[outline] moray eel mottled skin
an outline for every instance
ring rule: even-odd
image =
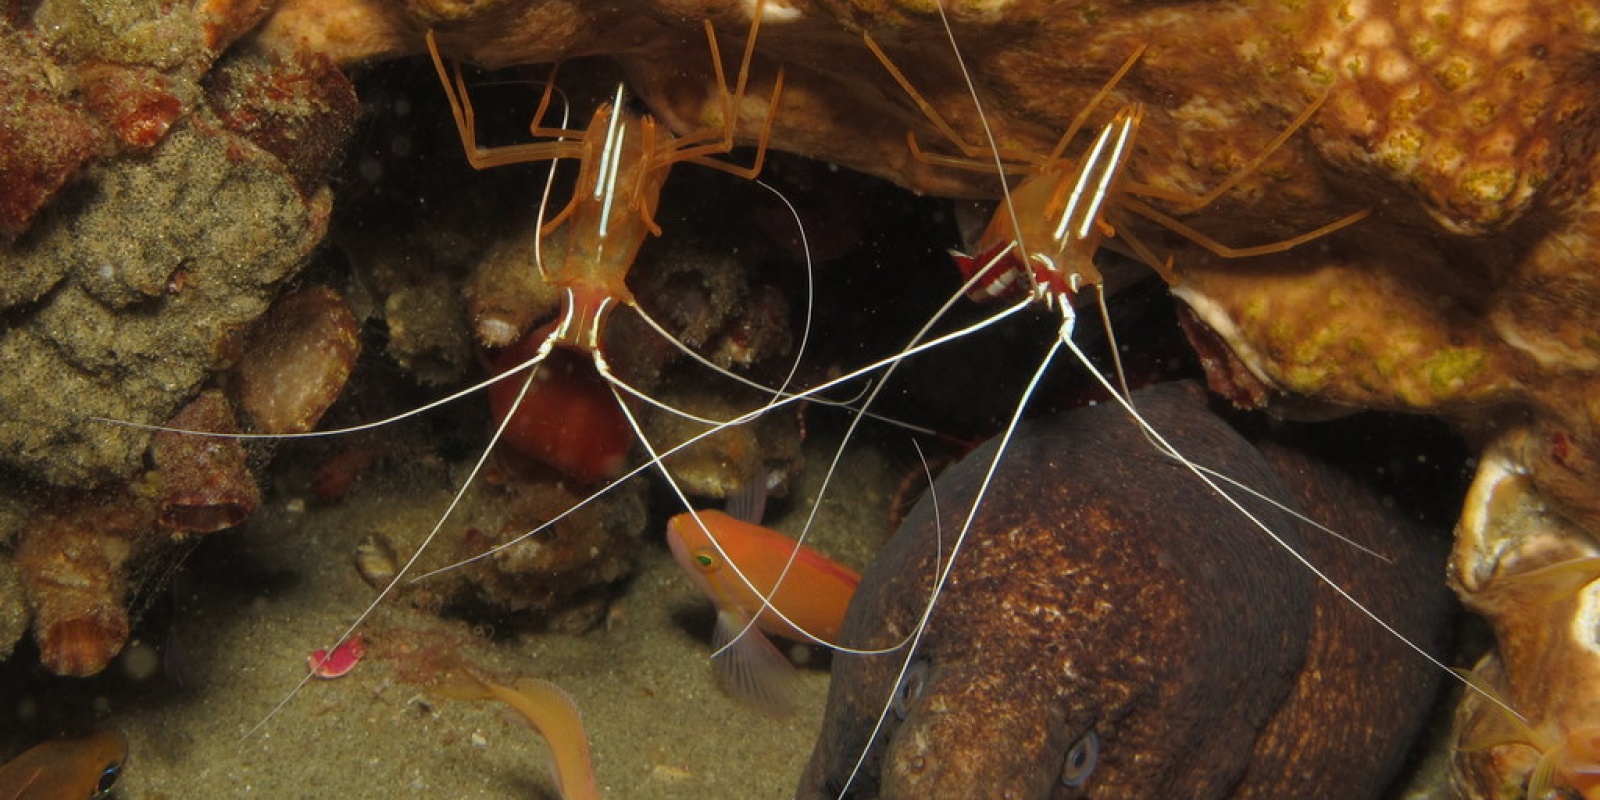
[[[1438,685],[1436,671],[1353,610],[1177,464],[1160,456],[1116,406],[1104,405],[1022,425],[1017,433],[903,683],[894,683],[905,656],[837,656],[821,735],[796,797],[836,798],[890,696],[895,703],[847,795],[860,798],[1162,798],[1371,797],[1388,784]],[[1281,448],[1264,455],[1207,410],[1197,388],[1182,383],[1139,392],[1135,399],[1146,417],[1189,457],[1267,493],[1299,503],[1314,517],[1396,559],[1390,565],[1342,545],[1253,498],[1244,504],[1414,639],[1434,648],[1449,605],[1438,542],[1377,510],[1376,496],[1337,472]],[[892,646],[911,632],[927,598],[936,552],[932,504],[925,497],[865,574],[845,622],[843,642],[859,648]],[[993,452],[992,441],[941,476],[936,485],[946,553]]]

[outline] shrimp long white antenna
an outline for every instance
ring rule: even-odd
[[[999,437],[995,453],[984,473],[961,526],[951,543],[950,554],[939,569],[937,577],[905,647],[904,658],[891,686],[901,686],[916,655],[940,596],[948,584],[951,572],[970,532],[979,510],[1023,415],[1026,405],[1062,346],[1062,339],[1057,338],[1051,344],[1037,366]],[[841,789],[840,800],[855,780],[872,751],[872,746],[891,712],[894,699],[892,692],[877,715],[866,741]]]
[[[717,364],[680,340],[642,308],[636,308],[635,312],[648,326],[685,356],[728,379],[764,393],[783,396],[794,381],[800,368],[801,360],[797,355],[779,386],[772,388]],[[757,178],[753,183],[774,195],[785,206],[795,223],[805,269],[805,310],[797,354],[804,353],[810,341],[815,303],[815,278],[809,239],[798,210],[780,190]]]
[[[797,622],[772,603],[771,596],[781,584],[800,549],[799,540],[791,551],[783,569],[775,580],[772,592],[762,591],[726,550],[678,484],[669,477],[666,483],[722,560],[745,587],[762,601],[760,608],[750,613],[750,621],[708,657],[714,659],[722,655],[747,634],[762,615],[770,614],[802,635],[806,641],[849,654],[868,656],[890,653],[910,644],[911,637],[887,648],[868,650],[853,649],[823,639]],[[642,446],[650,453],[647,465],[657,465],[665,475],[664,460],[668,454],[658,453],[649,441],[632,411],[623,403],[622,409]]]
[[[542,188],[533,233],[533,251],[535,267],[542,280],[546,275],[544,264],[542,243],[544,238],[542,234],[545,223],[545,215],[553,190],[557,168],[561,158],[552,158],[546,174],[546,179]],[[560,96],[562,103],[562,109],[560,129],[567,130],[570,123],[570,103],[565,93],[553,83],[554,75],[550,76],[551,86]],[[556,141],[561,141],[562,137],[556,137]]]
[[[340,436],[374,430],[422,415],[483,391],[539,364],[549,353],[539,352],[525,361],[500,374],[479,381],[469,386],[397,414],[371,421],[350,426],[310,431],[273,433],[263,432],[225,432],[189,429],[96,416],[84,417],[89,421],[146,431],[197,435],[218,438],[242,440],[290,440],[313,439]]]
[[[1347,590],[1246,508],[1210,475],[1212,470],[1203,469],[1186,457],[1143,417],[1129,400],[1116,392],[1108,380],[1097,370],[1089,368],[1091,374],[1146,434],[1158,443],[1160,452],[1182,465],[1259,530],[1266,534],[1275,545],[1287,553],[1344,600],[1409,649],[1437,668],[1455,676],[1457,680],[1518,719],[1527,722],[1523,716],[1500,699],[1467,681],[1442,661],[1411,640]],[[1085,367],[1089,365],[1088,357],[1065,335],[1066,329],[1064,325],[1059,339]]]
[[[1152,446],[1169,457],[1186,463],[1189,468],[1199,470],[1216,479],[1246,493],[1307,525],[1314,527],[1324,534],[1384,563],[1393,563],[1392,559],[1303,513],[1296,508],[1219,471],[1188,459],[1182,454],[1167,448],[1164,441],[1145,432],[1145,426],[1140,425],[1140,432]],[[1095,295],[1117,382],[1116,390],[1107,390],[1119,395],[1119,401],[1131,401],[1132,393],[1123,367],[1120,350],[1104,291],[1096,291]],[[1097,378],[1103,377],[1091,367]]]
[[[953,341],[979,331],[998,321],[1034,304],[1032,298],[1026,298],[981,323],[932,339],[927,339],[934,329],[982,278],[981,273],[976,273],[948,298],[912,336],[898,358],[886,362],[884,374],[863,399],[859,411],[854,414],[841,437],[840,445],[835,449],[817,492],[819,498],[824,497],[862,418],[869,415],[866,411],[887,385],[893,372],[904,358],[926,350],[934,342]],[[821,502],[812,504],[793,547],[768,592],[752,588],[752,592],[761,599],[760,613],[771,613],[783,617],[771,601],[791,571],[802,545],[806,542],[820,512]],[[898,650],[903,644],[894,645],[879,651],[858,650],[818,638],[810,632],[784,618],[811,642],[840,652],[859,655]],[[759,616],[757,612],[731,640],[736,640],[748,633]]]
[[[954,31],[941,0],[935,0],[934,5],[966,89],[975,109],[996,170],[995,174],[1001,177],[1000,183],[1003,205],[1011,221],[1014,230],[1021,230],[1021,222],[1013,201],[1009,184],[1004,178],[1007,173],[1006,166],[1000,154],[999,144],[984,108],[971,73],[967,66],[962,51],[955,38]],[[1016,244],[1024,264],[1032,262],[1023,243],[1018,240]],[[1035,281],[1031,271],[1027,271],[1029,281]]]
[[[687,357],[729,379],[765,393],[772,394],[777,397],[802,397],[813,404],[847,409],[863,414],[875,420],[916,433],[934,436],[937,432],[932,429],[871,412],[865,408],[854,406],[858,398],[839,400],[818,396],[811,391],[797,393],[788,391],[794,372],[777,388],[770,387],[722,367],[679,340],[668,331],[656,320],[641,309],[636,309],[638,317]],[[635,389],[624,387],[631,395],[640,396]],[[726,420],[712,424],[726,424]],[[650,398],[642,398],[648,403]]]

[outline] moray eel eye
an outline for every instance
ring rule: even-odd
[[[925,688],[929,666],[927,660],[918,660],[908,666],[900,683],[895,692],[890,708],[899,719],[904,719],[908,714],[910,705],[919,699]]]
[[[1097,765],[1100,745],[1096,733],[1092,728],[1076,741],[1067,753],[1064,764],[1061,783],[1068,787],[1078,787],[1086,783]]]

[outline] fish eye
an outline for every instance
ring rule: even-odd
[[[1074,743],[1067,753],[1064,763],[1061,782],[1066,787],[1078,787],[1086,783],[1097,765],[1100,746],[1096,732],[1092,728]]]
[[[714,567],[717,562],[715,555],[710,551],[702,549],[696,552],[693,557],[696,564],[701,570],[708,570]]]
[[[923,659],[910,664],[906,670],[891,702],[891,709],[898,719],[903,719],[908,715],[910,706],[919,699],[925,688],[929,666],[927,661]]]
[[[91,800],[102,797],[107,794],[114,788],[122,769],[122,763],[113,761],[104,768],[99,778]]]

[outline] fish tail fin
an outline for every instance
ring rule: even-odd
[[[712,658],[714,673],[720,688],[736,700],[770,717],[783,718],[791,714],[798,705],[798,671],[788,659],[759,629],[748,625],[748,618],[738,611],[719,610],[713,641],[714,648],[722,652]]]
[[[1525,796],[1526,800],[1536,800],[1549,796],[1556,783],[1557,774],[1562,757],[1561,748],[1558,747],[1541,753],[1537,762],[1529,777]]]

